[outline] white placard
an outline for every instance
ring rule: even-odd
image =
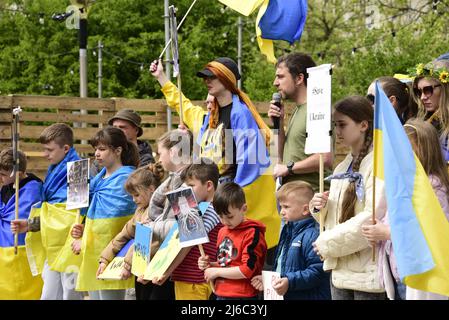
[[[66,209],[69,210],[83,208],[89,206],[89,159],[84,159],[67,163],[67,196]]]
[[[307,136],[305,146],[305,154],[324,153],[331,152],[331,73],[331,64],[324,64],[319,66],[311,68],[307,68],[308,77],[307,82],[307,119],[306,126]]]
[[[276,280],[280,278],[280,274],[278,272],[266,271],[262,271],[262,279],[264,291],[264,300],[284,300],[283,296],[277,294],[277,293],[273,288],[272,284],[274,280]]]

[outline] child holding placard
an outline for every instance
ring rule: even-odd
[[[134,202],[137,206],[134,216],[127,223],[123,228],[108,245],[101,254],[100,260],[100,264],[97,271],[97,276],[103,272],[107,266],[117,254],[130,240],[135,238],[137,222],[145,223],[148,217],[147,211],[151,197],[156,188],[160,185],[160,182],[164,175],[164,171],[160,163],[144,166],[130,174],[125,184],[125,191],[132,196]],[[121,275],[123,279],[128,279],[131,275],[131,271],[133,252],[133,245],[127,253],[125,257],[123,270]],[[135,280],[136,300],[148,300],[148,286],[140,283]],[[151,253],[154,254],[154,249]]]
[[[192,188],[198,203],[203,202],[209,202],[208,206],[202,216],[205,230],[210,241],[202,245],[206,255],[214,255],[215,251],[218,232],[221,227],[220,220],[211,203],[218,184],[219,172],[217,165],[210,160],[202,158],[198,164],[193,164],[188,167],[182,176],[183,181]],[[175,294],[176,300],[208,300],[212,292],[212,287],[204,280],[204,272],[198,268],[197,262],[201,254],[198,246],[190,246],[182,249],[170,267],[165,273],[163,278],[157,281],[164,281],[170,276],[175,285]]]
[[[72,245],[73,253],[81,253],[82,260],[75,290],[89,291],[90,300],[121,300],[125,298],[125,290],[135,285],[131,280],[97,280],[96,273],[101,252],[114,237],[132,217],[136,207],[130,195],[125,192],[124,185],[129,176],[135,169],[139,161],[137,147],[129,142],[123,132],[119,128],[107,127],[97,132],[90,142],[95,149],[96,160],[104,167],[90,183],[90,193],[91,199],[84,226],[80,223],[73,226],[71,234],[76,240]]]

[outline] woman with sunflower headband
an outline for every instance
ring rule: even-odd
[[[448,136],[449,138],[449,60],[444,60],[433,61],[426,64],[418,64],[415,69],[411,70],[410,75],[414,77],[413,84],[413,91],[419,107],[418,112],[418,118],[422,119],[432,124],[438,130],[444,158],[449,164]]]
[[[237,80],[241,78],[237,65],[231,58],[222,57],[210,62],[196,75],[202,79],[208,90],[208,96],[215,97],[208,108],[210,112],[206,113],[202,107],[193,105],[188,99],[183,96],[182,118],[184,123],[197,135],[196,141],[199,146],[199,157],[212,159],[219,166],[221,183],[232,181],[240,185],[244,190],[248,208],[247,217],[262,222],[267,227],[266,240],[269,248],[274,247],[278,241],[280,226],[280,219],[277,212],[275,196],[275,183],[269,171],[271,164],[268,151],[271,137],[271,131],[265,123],[248,96],[244,92],[237,88]],[[179,101],[180,90],[167,78],[164,72],[161,61],[154,60],[149,70],[158,81],[169,106],[180,112]]]

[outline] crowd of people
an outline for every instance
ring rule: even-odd
[[[260,300],[266,285],[262,278],[262,270],[279,272],[280,277],[269,285],[284,299],[325,300],[448,299],[448,297],[407,287],[399,277],[391,238],[384,186],[378,183],[373,197],[373,147],[375,83],[379,83],[392,105],[449,221],[448,137],[449,133],[449,60],[439,59],[414,67],[409,83],[387,76],[373,80],[365,95],[347,97],[335,103],[333,109],[334,137],[350,150],[342,162],[336,164],[332,153],[323,154],[328,184],[325,192],[319,192],[319,154],[307,155],[305,151],[307,106],[307,69],[317,65],[309,55],[293,52],[278,59],[273,84],[284,100],[290,100],[296,105],[290,118],[286,119],[285,108],[271,100],[268,116],[274,121],[279,118],[279,130],[274,134],[259,114],[248,95],[236,86],[241,76],[235,61],[226,57],[216,58],[197,73],[207,88],[206,108],[192,104],[165,75],[161,61],[152,61],[150,72],[159,83],[168,105],[176,110],[183,120],[179,128],[166,133],[157,140],[157,164],[148,143],[136,139],[142,135],[141,117],[131,109],[121,110],[108,121],[110,126],[98,131],[89,142],[96,151],[91,173],[89,206],[82,214],[82,221],[77,221],[69,210],[63,223],[52,209],[67,203],[67,162],[80,159],[73,145],[73,131],[68,125],[59,123],[46,127],[39,139],[50,166],[44,181],[27,171],[25,155],[20,151],[19,219],[14,219],[15,195],[17,189],[11,176],[14,164],[12,148],[1,150],[0,157],[1,197],[0,264],[0,299],[78,300],[88,298],[94,300],[123,300],[127,289],[134,288],[137,300]],[[120,280],[102,280],[98,278],[115,257],[136,234],[136,222],[152,226],[151,257],[156,253],[178,219],[165,194],[185,186],[191,187],[197,201],[208,203],[202,217],[209,241],[201,247],[183,247],[163,275],[152,279],[132,275],[133,245],[126,254]],[[270,144],[277,139],[279,156],[275,164],[270,157]],[[15,234],[19,234],[19,253],[12,253]],[[40,268],[31,267],[31,257],[41,262]],[[53,241],[50,235],[57,231],[62,241]],[[376,209],[376,222],[371,221],[374,200]],[[4,270],[15,270],[13,277]],[[274,181],[280,177],[280,188]],[[319,221],[324,223],[320,232]],[[373,246],[376,259],[372,259]]]

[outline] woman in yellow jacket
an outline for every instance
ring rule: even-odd
[[[275,183],[270,175],[271,163],[268,150],[270,144],[271,132],[247,95],[237,87],[237,80],[241,78],[237,65],[231,58],[222,57],[209,62],[204,69],[198,72],[197,76],[203,79],[208,91],[208,101],[212,100],[208,108],[211,112],[206,112],[202,107],[193,105],[188,99],[183,96],[182,118],[184,122],[194,134],[200,152],[193,152],[200,157],[212,159],[218,165],[220,172],[220,182],[232,181],[240,185],[244,190],[247,201],[249,214],[248,218],[258,220],[265,224],[267,228],[266,238],[269,248],[274,247],[278,241],[280,225],[280,219],[277,212],[275,196]],[[151,73],[160,83],[168,105],[180,112],[179,103],[179,91],[174,84],[170,82],[164,73],[161,61],[154,61],[150,68]]]

